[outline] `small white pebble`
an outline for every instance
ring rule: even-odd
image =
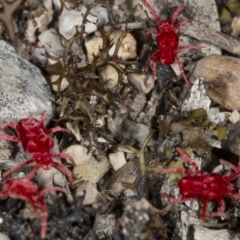
[[[112,10],[118,10],[120,8],[116,5],[113,5]]]
[[[146,116],[147,115],[143,112],[142,111],[139,115],[140,118],[142,118]]]
[[[215,115],[219,113],[219,111],[220,113],[219,108],[215,107],[213,107],[209,109],[207,114],[209,115],[207,116]]]
[[[65,149],[64,150],[63,152],[70,155],[74,160],[76,164],[76,165],[80,165],[88,161],[91,156],[91,154],[88,154],[88,149],[86,147],[79,144],[74,144],[72,145],[71,145]],[[70,162],[69,160],[66,161]]]
[[[104,123],[104,119],[99,119],[96,121],[98,125],[103,126],[104,126],[105,122]]]
[[[124,154],[124,153],[119,151],[119,152],[109,154],[109,160],[111,164],[112,165],[114,170],[116,171],[126,164],[126,160]]]
[[[19,172],[18,176],[19,178],[23,178],[27,175],[23,172]]]
[[[106,143],[106,140],[104,138],[100,137],[96,140],[101,143]]]
[[[91,96],[90,101],[90,105],[98,103],[97,102],[97,97],[95,96]]]
[[[0,218],[0,224],[4,223],[3,222],[3,218]]]
[[[114,3],[114,5],[121,5],[126,3],[126,0],[115,0]]]
[[[2,233],[0,233],[0,239],[3,240],[10,240],[10,238],[6,235]]]
[[[149,106],[153,106],[153,102],[151,101],[149,101],[147,102]]]
[[[107,123],[109,123],[113,122],[113,118],[112,117],[108,117],[107,119]]]
[[[125,189],[124,192],[125,197],[130,197],[135,195],[135,193],[130,189]]]
[[[108,112],[109,115],[113,115],[113,111],[109,109]]]
[[[233,111],[229,117],[228,119],[230,119],[228,120],[234,124],[238,121],[239,121],[240,117],[240,115],[238,111],[237,110],[233,110]]]
[[[127,110],[123,108],[120,109],[120,114],[124,114],[127,113]]]

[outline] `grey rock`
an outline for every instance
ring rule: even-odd
[[[16,53],[12,46],[8,45],[5,41],[0,41],[0,111],[0,123],[4,123],[11,120],[17,122],[22,118],[33,117],[40,118],[43,110],[47,110],[48,117],[52,116],[51,93],[50,88],[47,83],[45,79],[42,75],[39,69],[27,61],[19,57]]]

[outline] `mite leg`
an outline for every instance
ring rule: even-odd
[[[47,112],[45,109],[42,113],[41,120],[42,124],[45,125],[46,121]]]
[[[67,159],[72,162],[73,166],[76,166],[76,164],[73,158],[68,154],[64,153],[59,153],[61,154],[53,154],[52,157],[55,158],[63,158]]]
[[[186,6],[179,6],[175,11],[173,14],[171,22],[173,26],[174,24],[175,23],[177,18],[181,11],[187,8]]]
[[[176,149],[183,159],[189,163],[194,169],[195,173],[195,175],[200,175],[200,171],[197,165],[181,148],[176,148]]]
[[[52,165],[56,167],[58,169],[65,173],[70,183],[71,188],[73,188],[74,190],[75,186],[76,185],[74,185],[71,171],[66,167],[63,165],[57,162],[53,162]]]
[[[145,0],[142,0],[142,2],[148,9],[154,18],[160,30],[161,22],[161,21],[157,14],[152,8],[149,3]]]
[[[206,216],[211,217],[222,216],[223,212],[224,214],[225,208],[225,204],[224,200],[221,200],[220,203],[220,207],[219,207],[217,212],[207,213],[206,212]]]
[[[41,238],[45,238],[46,237],[47,223],[47,218],[48,216],[46,204],[45,204],[43,199],[39,199],[39,201],[38,201],[41,207]]]
[[[190,49],[201,49],[206,47],[204,46],[194,46],[188,45],[186,46],[179,46],[177,50],[181,50]]]
[[[168,169],[161,168],[157,168],[156,167],[155,172],[160,173],[181,173],[188,176],[192,176],[192,173],[189,171],[185,169],[181,169],[175,168],[177,169],[172,168]]]
[[[240,200],[240,194],[236,193],[232,193],[225,195],[228,196],[228,197]]]
[[[10,174],[14,172],[18,169],[22,168],[22,167],[27,165],[33,162],[35,160],[31,159],[22,163],[20,163],[10,169],[3,174],[3,177],[5,177]]]
[[[157,30],[153,29],[151,30],[150,30],[146,33],[147,37],[150,35],[158,35],[159,33]]]
[[[179,67],[179,69],[184,80],[187,85],[188,83],[188,81],[183,69],[182,64],[178,56],[179,55],[176,55],[176,59]]]
[[[8,127],[9,127],[13,128],[17,133],[17,124],[16,124],[13,122],[8,122],[0,126],[0,130],[2,130]],[[20,142],[22,141],[18,138],[13,136],[2,134],[0,134],[0,138],[16,142]]]
[[[191,23],[191,20],[187,20],[183,21],[178,24],[174,27],[175,31],[176,31],[181,27],[187,24]]]
[[[59,127],[55,127],[47,131],[48,134],[51,134],[57,132],[62,132],[71,133],[71,131],[67,129],[63,128],[62,128],[58,126]]]
[[[155,51],[150,57],[148,60],[146,66],[147,64],[146,68],[149,68],[150,65],[153,65],[151,66],[153,74],[154,75],[156,75],[157,70],[156,69],[159,53],[158,51]]]
[[[228,167],[234,171],[233,173],[227,176],[224,176],[224,180],[225,179],[228,181],[235,179],[240,173],[240,160],[237,168],[236,166],[235,166],[229,162],[222,159],[220,159],[219,162],[223,165],[227,167]]]
[[[183,203],[189,201],[193,200],[191,199],[193,198],[175,198],[165,193],[162,193],[162,196],[166,198],[172,203]]]

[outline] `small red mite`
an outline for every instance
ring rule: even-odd
[[[223,176],[217,173],[207,173],[201,174],[199,169],[195,162],[180,148],[176,148],[176,149],[183,159],[189,163],[195,171],[191,172],[185,169],[165,169],[157,168],[155,171],[159,173],[181,173],[187,175],[179,180],[178,184],[182,198],[177,199],[172,197],[165,193],[161,194],[167,198],[173,203],[182,203],[190,200],[197,199],[201,201],[202,205],[201,215],[203,221],[206,215],[210,217],[221,216],[225,210],[225,206],[224,197],[228,197],[236,199],[240,199],[240,194],[236,193],[236,189],[233,183],[229,182],[233,180],[239,176],[240,172],[240,161],[237,168],[230,163],[224,160],[220,160],[220,163],[232,169],[233,173],[227,176]],[[219,202],[220,206],[217,212],[208,213],[206,214],[206,211],[207,202]]]
[[[0,130],[10,127],[14,129],[17,133],[18,137],[0,134],[0,138],[21,143],[24,151],[32,157],[31,159],[24,162],[18,164],[7,171],[2,175],[5,177],[20,168],[31,163],[35,162],[37,164],[29,175],[31,178],[38,170],[41,167],[46,170],[50,169],[52,165],[53,166],[59,169],[66,174],[69,180],[71,187],[74,188],[74,185],[71,172],[64,165],[53,160],[53,158],[66,158],[70,160],[75,167],[76,165],[74,160],[70,155],[62,153],[58,154],[50,154],[54,146],[54,141],[50,134],[60,131],[63,132],[69,132],[68,130],[60,127],[56,127],[49,130],[45,129],[44,125],[46,120],[46,111],[43,110],[41,122],[34,118],[28,118],[20,120],[18,124],[12,122],[8,122],[0,126]]]
[[[29,179],[31,178],[25,178],[21,179],[9,179],[5,181],[3,185],[3,189],[0,193],[0,197],[8,196],[8,197],[26,200],[30,203],[35,213],[37,213],[37,206],[35,205],[39,205],[41,209],[41,238],[45,238],[46,236],[47,217],[48,215],[47,211],[47,207],[44,201],[44,194],[45,194],[51,191],[56,191],[67,192],[64,188],[53,186],[48,187],[42,190],[40,190],[36,184]]]
[[[176,26],[175,24],[177,17],[182,10],[186,9],[185,5],[177,8],[172,17],[171,21],[167,20],[161,21],[159,17],[146,0],[142,0],[142,3],[147,7],[154,18],[158,27],[158,31],[156,30],[151,30],[147,32],[147,36],[151,34],[156,35],[156,41],[158,46],[158,50],[153,53],[148,60],[147,67],[153,64],[152,68],[153,74],[156,75],[156,66],[159,59],[163,65],[168,65],[173,64],[176,60],[183,78],[188,85],[188,81],[183,69],[180,59],[176,51],[187,49],[200,49],[204,46],[179,46],[179,36],[176,31],[182,26],[190,22],[189,20],[180,22]]]

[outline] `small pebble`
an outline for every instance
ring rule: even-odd
[[[10,240],[10,238],[6,235],[2,233],[0,233],[0,240]]]
[[[237,110],[233,110],[233,111],[228,119],[230,119],[228,120],[234,124],[239,121],[240,117],[239,112]]]
[[[143,112],[142,111],[139,115],[140,118],[142,118],[146,116],[147,115]]]
[[[117,153],[113,153],[109,154],[109,160],[111,164],[112,165],[114,170],[116,171],[126,164],[126,160],[123,152],[115,152]]]
[[[101,195],[93,184],[88,181],[85,181],[80,184],[75,191],[75,196],[82,196],[84,195],[83,207],[87,205],[97,204],[98,205],[101,201],[102,197]]]
[[[76,166],[73,170],[73,176],[84,181],[89,181],[93,184],[95,184],[103,177],[105,173],[107,173],[110,168],[109,160],[105,157],[101,157],[101,159],[97,161],[94,157],[91,157],[88,161],[81,165],[80,166]]]
[[[76,163],[76,165],[80,165],[85,163],[91,156],[90,154],[86,154],[88,153],[88,149],[85,147],[79,144],[74,144],[65,149],[63,152],[70,155],[74,160]],[[69,159],[68,162],[70,162]]]
[[[106,143],[106,140],[104,138],[100,137],[96,140],[100,143]]]
[[[149,101],[147,102],[149,106],[153,106],[153,102],[151,101]]]
[[[107,111],[109,115],[113,115],[113,111],[109,109],[108,111]]]

